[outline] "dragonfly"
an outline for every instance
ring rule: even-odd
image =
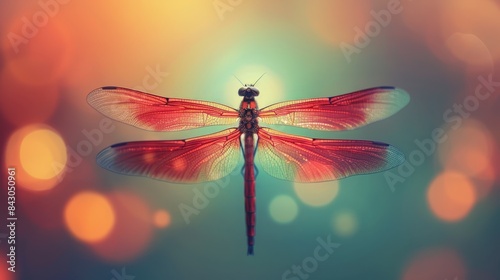
[[[245,160],[241,170],[244,180],[244,204],[247,242],[247,255],[253,255],[256,231],[256,176],[258,172],[256,164],[270,175],[283,180],[308,183],[336,180],[354,175],[380,172],[397,166],[405,161],[404,154],[392,145],[378,141],[358,140],[322,139],[286,134],[260,124],[293,126],[315,130],[332,131],[351,130],[386,118],[397,112],[409,103],[410,97],[404,90],[394,87],[375,87],[335,96],[281,102],[259,109],[256,98],[260,93],[255,84],[242,84],[237,93],[242,99],[239,109],[208,101],[164,97],[122,87],[108,86],[95,89],[87,97],[88,103],[98,111],[110,118],[142,129],[154,131],[177,131],[217,125],[235,125],[229,128],[213,134],[180,140],[164,140],[125,142],[112,145],[98,153],[97,162],[101,167],[120,174],[148,177],[175,183],[197,183],[216,180],[225,177],[235,169],[242,155]]]

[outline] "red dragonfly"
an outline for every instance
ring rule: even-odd
[[[285,134],[266,127],[261,127],[260,123],[295,126],[309,129],[333,131],[354,129],[385,118],[397,112],[409,102],[409,96],[405,91],[392,87],[379,87],[362,90],[338,96],[281,102],[259,110],[255,98],[260,93],[255,84],[242,85],[237,94],[243,98],[239,110],[213,102],[163,97],[121,87],[109,86],[96,89],[89,94],[87,99],[90,105],[106,116],[142,129],[157,131],[174,131],[198,128],[204,126],[236,124],[239,119],[239,125],[213,134],[182,140],[148,141],[126,142],[112,145],[97,154],[97,162],[103,168],[122,174],[143,176],[178,183],[194,183],[216,180],[230,174],[235,168],[239,160],[241,146],[244,158],[242,173],[244,177],[244,194],[246,218],[247,254],[253,255],[256,220],[255,188],[256,176],[255,158],[264,171],[279,179],[301,182],[317,182],[335,180],[349,176],[383,171],[394,167],[404,162],[404,155],[396,148],[388,144],[376,141],[320,139]]]

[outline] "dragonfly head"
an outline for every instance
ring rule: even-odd
[[[254,97],[259,95],[259,91],[255,86],[260,79],[266,74],[264,73],[252,84],[243,84],[235,75],[235,77],[243,86],[238,90],[238,94],[239,96],[243,96],[247,99],[251,99]]]
[[[259,95],[259,90],[252,85],[248,85],[246,84],[238,90],[238,95],[240,96],[244,96],[247,98],[251,98]]]

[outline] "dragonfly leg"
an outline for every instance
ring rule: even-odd
[[[253,155],[255,157],[257,151],[259,140],[258,136],[255,144],[255,147]],[[240,141],[240,145],[241,147],[241,143]]]
[[[259,173],[259,171],[256,165],[254,163],[255,175],[255,177],[256,179]]]
[[[245,152],[243,144],[242,138],[240,138],[240,146],[244,159],[245,157]]]

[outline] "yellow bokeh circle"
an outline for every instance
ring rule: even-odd
[[[340,236],[350,236],[354,234],[357,230],[358,228],[358,222],[356,216],[350,212],[343,212],[335,215],[333,219],[333,228],[334,232]]]
[[[298,213],[298,208],[297,204],[294,199],[286,195],[279,195],[272,200],[269,207],[270,214],[273,220],[279,223],[289,223],[293,221],[296,217]]]
[[[308,205],[315,207],[319,207],[327,205],[335,199],[338,194],[339,190],[339,181],[327,181],[329,182],[313,183],[294,183],[294,190],[296,194],[302,202]]]
[[[60,167],[66,165],[67,157],[66,147],[63,139],[55,132],[49,129],[37,129],[27,134],[23,139],[20,146],[20,161],[25,171],[34,178],[43,179],[50,179],[58,175],[64,169]]]

